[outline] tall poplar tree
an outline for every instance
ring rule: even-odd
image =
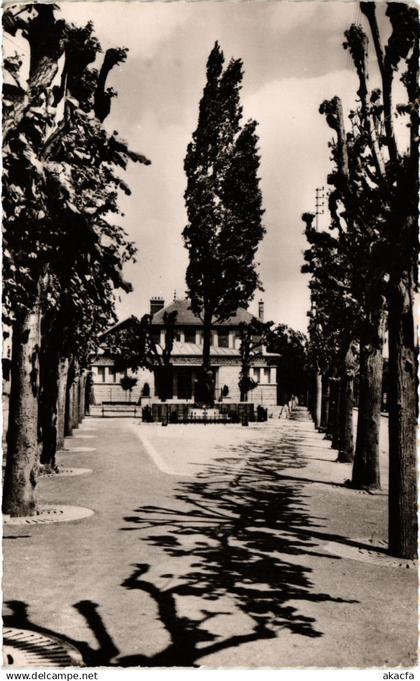
[[[203,351],[201,385],[202,400],[211,403],[215,397],[211,370],[210,353],[212,323],[227,320],[241,305],[246,307],[260,283],[256,270],[255,253],[265,232],[262,222],[262,198],[258,179],[259,159],[257,151],[258,138],[255,132],[257,123],[252,120],[242,125],[242,108],[240,104],[240,91],[243,74],[241,59],[232,60],[224,68],[224,55],[216,41],[207,63],[207,80],[200,103],[198,124],[188,148],[184,166],[187,176],[187,188],[185,193],[188,221],[183,233],[185,244],[189,254],[189,263],[186,275],[187,293],[191,301],[191,309],[203,321]]]

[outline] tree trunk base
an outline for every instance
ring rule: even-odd
[[[41,463],[39,467],[39,473],[42,475],[54,475],[58,473],[59,471],[57,464],[43,464]]]
[[[37,438],[38,430],[39,364],[41,313],[40,292],[32,310],[15,320],[13,327],[12,345],[11,387],[10,392],[6,466],[4,474],[3,497],[3,513],[15,517],[29,516],[36,514],[36,497],[35,492],[39,458]]]
[[[379,491],[383,489],[380,484],[374,483],[370,484],[353,482],[353,480],[346,480],[344,484],[346,488],[357,490],[369,492]]]
[[[343,451],[339,451],[338,458],[337,456],[336,462],[340,463],[344,463],[348,464],[349,463],[353,463],[354,458],[353,451],[349,452]]]

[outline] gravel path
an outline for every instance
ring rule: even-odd
[[[343,486],[351,467],[335,463],[335,453],[314,429],[304,410],[296,411],[292,420],[242,426],[144,425],[132,419],[86,418],[59,456],[60,465],[93,469],[92,475],[41,479],[38,493],[43,503],[74,504],[94,509],[95,515],[77,522],[5,528],[3,582],[6,625],[62,636],[79,648],[88,666],[228,666],[241,667],[348,666],[393,666],[414,664],[417,641],[417,571],[389,560],[383,550],[386,537],[386,495],[358,493]]]

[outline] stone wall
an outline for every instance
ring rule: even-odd
[[[248,397],[248,401],[252,402],[256,405],[261,404],[266,407],[269,406],[273,406],[277,405],[277,384],[259,384],[254,390],[249,392]]]

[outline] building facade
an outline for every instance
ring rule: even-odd
[[[196,381],[202,361],[203,337],[202,321],[191,312],[188,300],[175,300],[166,307],[162,298],[153,298],[150,302],[150,313],[152,317],[152,334],[157,345],[165,346],[165,334],[164,313],[176,312],[175,338],[171,357],[172,393],[167,396],[171,401],[194,402]],[[222,323],[215,323],[212,328],[211,347],[210,355],[215,385],[215,400],[240,402],[239,378],[241,369],[239,327],[240,322],[249,323],[254,317],[247,311],[240,308],[233,317]],[[103,401],[122,401],[126,399],[138,402],[141,396],[150,392],[150,400],[155,401],[159,400],[158,372],[140,369],[134,375],[138,380],[129,395],[120,385],[122,374],[115,371],[112,360],[106,353],[106,335],[104,347],[92,365],[95,400],[98,405]],[[277,404],[277,363],[278,355],[266,352],[264,346],[261,353],[252,360],[250,376],[258,385],[248,393],[248,401],[265,406],[272,406]],[[263,303],[259,302],[259,318],[263,320]],[[131,323],[127,320],[113,328]]]

